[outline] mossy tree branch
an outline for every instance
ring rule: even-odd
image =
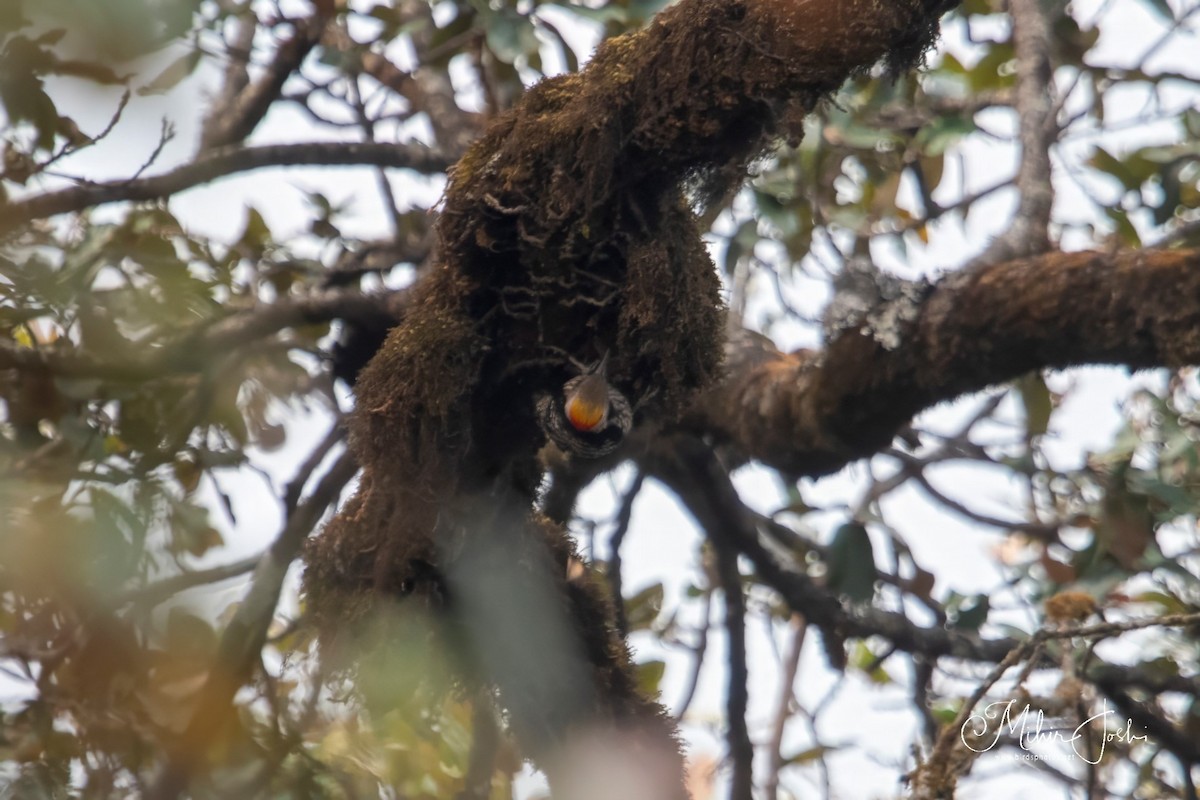
[[[910,321],[896,331],[896,346],[886,347],[869,327],[844,331],[821,350],[782,354],[760,337],[731,345],[727,379],[705,395],[690,416],[689,424],[726,442],[742,455],[794,475],[816,476],[831,473],[886,446],[916,414],[937,404],[1017,377],[1031,370],[1087,364],[1116,364],[1135,369],[1200,365],[1200,251],[1143,250],[1130,252],[1054,253],[980,267],[953,274],[934,285],[911,310]]]

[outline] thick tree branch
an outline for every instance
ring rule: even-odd
[[[728,349],[728,379],[703,397],[688,422],[732,445],[742,455],[796,475],[823,475],[883,448],[914,415],[931,406],[1041,368],[1061,368],[1082,364],[1121,364],[1133,369],[1200,364],[1200,251],[1146,250],[1120,253],[1058,253],[964,270],[937,283],[900,315],[911,320],[885,332],[865,326],[844,331],[819,352],[780,353],[762,337],[738,337]]]
[[[108,203],[157,200],[236,173],[269,167],[292,166],[344,166],[359,165],[409,169],[424,173],[444,172],[453,161],[452,157],[419,144],[385,144],[350,142],[312,142],[248,147],[235,145],[215,150],[166,173],[145,178],[85,184],[33,196],[0,206],[0,235],[34,220],[87,209]]]

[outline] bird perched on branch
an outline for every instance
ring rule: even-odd
[[[544,432],[563,452],[582,458],[598,458],[613,451],[632,426],[632,409],[626,397],[608,382],[606,373],[608,357],[606,353],[599,361],[565,383],[563,389],[563,400],[559,402],[549,394],[542,393],[537,400],[537,414]]]

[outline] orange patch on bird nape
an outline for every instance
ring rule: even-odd
[[[567,403],[566,414],[569,421],[577,429],[583,431],[592,431],[600,424],[604,416],[605,408],[601,406],[590,404],[579,400],[575,400]]]

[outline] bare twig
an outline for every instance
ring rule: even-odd
[[[622,498],[616,519],[616,526],[609,541],[610,555],[606,576],[609,584],[614,612],[614,623],[621,636],[625,637],[629,634],[622,587],[622,563],[620,550],[631,521],[633,505],[642,488],[645,478],[644,472],[638,471],[633,482]]]
[[[694,698],[705,659],[709,637],[709,632],[712,622],[713,596],[713,588],[710,586],[705,588],[703,596],[703,618],[698,630],[698,638],[696,644],[691,648],[693,660],[685,690],[674,714],[676,720],[682,720],[686,714]]]
[[[160,133],[158,142],[150,154],[129,179],[124,179],[124,183],[132,183],[137,181],[145,171],[155,164],[168,143],[174,139],[176,134],[173,123],[164,118],[160,123]]]
[[[292,480],[286,485],[283,498],[285,514],[289,516],[294,513],[301,494],[311,475],[334,447],[344,439],[345,433],[342,420],[338,419],[324,438],[312,451],[298,469]]]
[[[73,155],[93,146],[108,137],[119,122],[131,98],[131,92],[126,88],[119,101],[116,108],[104,129],[94,136],[87,136],[85,141],[81,144],[69,140],[55,153],[44,161],[39,163],[34,166],[30,176],[46,172],[55,163],[67,156]],[[7,172],[0,172],[0,177],[8,178]],[[18,182],[24,183],[27,178]]]
[[[32,221],[60,214],[80,211],[106,203],[157,200],[235,173],[268,167],[291,166],[336,166],[363,165],[410,169],[424,173],[441,173],[453,162],[451,157],[419,144],[383,144],[348,142],[313,142],[252,147],[233,146],[214,150],[164,174],[133,180],[121,180],[102,183],[87,183],[18,200],[0,208],[0,234]]]
[[[791,636],[788,648],[783,660],[783,674],[780,681],[779,694],[776,710],[772,723],[769,747],[769,764],[764,794],[767,800],[776,800],[779,796],[779,778],[783,765],[782,745],[787,721],[791,716],[792,703],[795,696],[794,688],[804,641],[806,637],[807,625],[802,616],[798,614],[793,614],[790,621]]]
[[[434,35],[437,29],[430,5],[422,0],[403,0],[398,5],[407,20],[415,24],[412,33],[413,45],[422,64],[412,75],[418,92],[407,95],[427,114],[439,147],[455,151],[463,150],[478,134],[481,117],[467,113],[460,109],[456,100],[456,94],[447,69],[428,65]]]
[[[934,486],[922,472],[918,471],[912,476],[920,487],[934,500],[963,517],[982,524],[1010,531],[1022,532],[1043,542],[1056,542],[1058,538],[1058,527],[1037,522],[1028,522],[1014,519],[1008,520],[995,517],[975,511],[946,495]]]
[[[964,702],[955,719],[941,730],[929,757],[917,769],[912,775],[914,799],[923,800],[953,796],[958,772],[965,764],[952,761],[955,744],[958,740],[963,726],[974,712],[974,708],[992,686],[1001,679],[1006,671],[1034,653],[1045,641],[1042,630],[1028,640],[1014,648],[995,666]]]

